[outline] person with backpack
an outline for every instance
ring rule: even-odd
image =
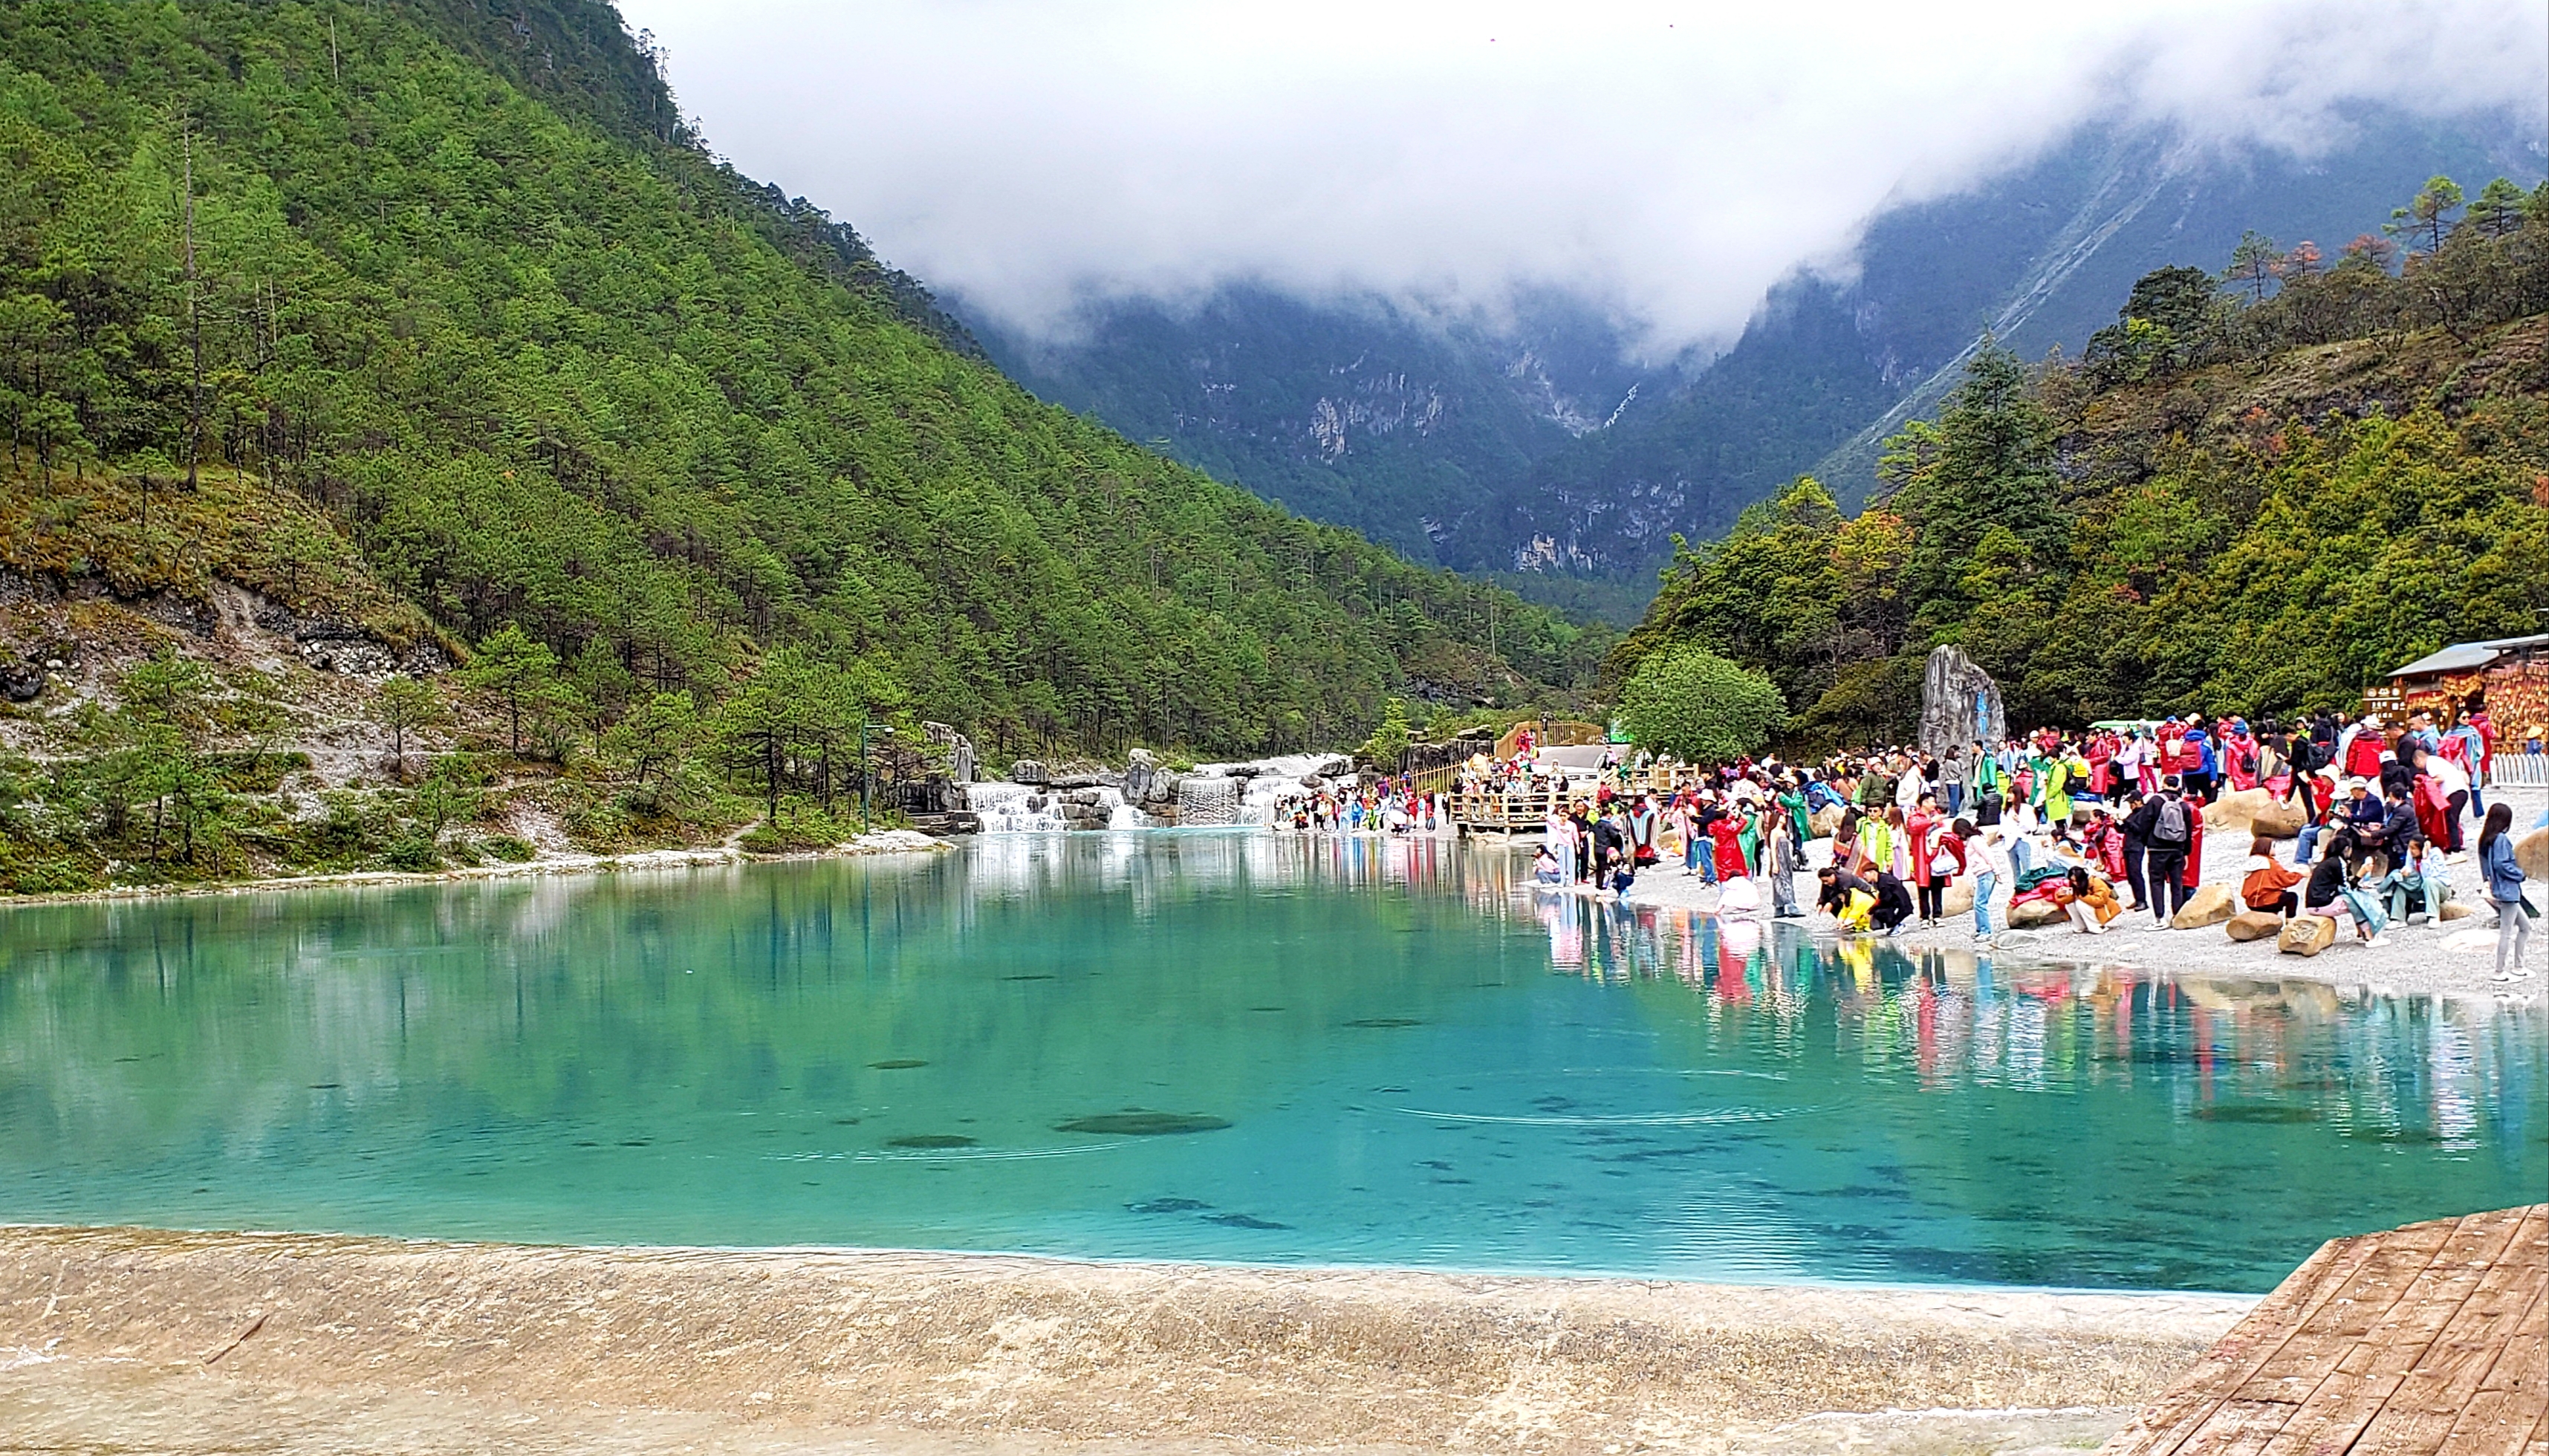
[[[2466,717],[2455,712],[2442,738],[2442,755],[2463,770],[2470,785],[2470,798],[2466,809],[2472,818],[2483,821],[2487,811],[2483,793],[2487,767],[2488,745],[2479,728]]]
[[[2006,781],[1998,761],[1983,742],[1976,741],[1968,757],[1968,774],[1975,795],[1974,816],[1978,825],[1989,827],[1999,824],[2005,805]]]
[[[2525,872],[2516,861],[2510,832],[2512,817],[2511,804],[2500,802],[2489,810],[2478,841],[2478,854],[2486,894],[2498,913],[2497,968],[2494,979],[2505,981],[2529,977],[2530,971],[2522,965],[2524,946],[2531,933],[2530,921],[2537,914],[2524,895]]]
[[[2182,794],[2180,780],[2168,779],[2157,796],[2146,802],[2136,815],[2148,815],[2143,834],[2148,846],[2144,867],[2148,880],[2148,903],[2159,926],[2166,929],[2173,914],[2184,907],[2187,899],[2186,871],[2191,848],[2195,845],[2194,809]]]
[[[2215,743],[2199,719],[2190,724],[2182,741],[2181,757],[2186,766],[2179,774],[2184,797],[2193,804],[2208,803],[2214,795],[2219,760]]]
[[[2290,779],[2284,791],[2286,801],[2298,800],[2307,820],[2317,820],[2323,807],[2315,802],[2314,788],[2318,772],[2326,767],[2323,748],[2305,732],[2293,736],[2286,751]]]

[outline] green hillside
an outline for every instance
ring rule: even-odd
[[[2502,182],[2465,201],[2447,184],[2418,195],[2395,229],[2409,251],[2394,268],[2390,238],[2365,238],[2339,258],[2250,247],[2223,277],[2179,267],[2150,273],[2078,361],[2029,370],[2005,350],[1985,349],[1934,422],[1920,421],[1888,442],[1884,492],[1854,518],[1810,478],[1751,510],[1726,539],[1680,552],[1645,621],[1613,651],[1612,670],[1627,676],[1662,648],[1697,643],[1767,673],[1783,691],[1801,748],[1906,740],[1917,724],[1922,664],[1934,645],[1958,642],[2005,685],[2012,723],[2067,723],[2176,711],[2271,713],[2350,704],[2377,675],[2447,642],[2538,631],[2549,602],[2549,187],[2528,195]]]
[[[1028,397],[972,355],[962,331],[844,227],[735,175],[697,146],[647,57],[594,0],[0,5],[0,404],[12,439],[0,565],[73,594],[82,579],[202,596],[227,578],[302,614],[354,610],[327,593],[353,591],[382,632],[432,635],[456,656],[510,624],[601,677],[721,699],[783,644],[851,677],[871,710],[952,721],[995,749],[1165,743],[1238,752],[1360,736],[1392,692],[1454,700],[1525,697],[1574,682],[1602,644],[1504,592],[1416,568],[1349,533],[1296,519]]]

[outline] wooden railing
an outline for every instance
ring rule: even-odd
[[[1518,752],[1521,738],[1526,731],[1532,734],[1536,743],[1544,747],[1596,745],[1607,741],[1607,730],[1596,724],[1575,720],[1551,720],[1545,723],[1530,721],[1518,723],[1509,728],[1496,740],[1495,757],[1500,760],[1512,760]]]
[[[1463,830],[1508,833],[1539,833],[1553,807],[1562,806],[1550,778],[1535,778],[1530,788],[1452,791],[1451,819]],[[1599,784],[1609,784],[1616,795],[1651,791],[1661,797],[1699,780],[1703,771],[1688,765],[1670,765],[1630,772],[1625,775],[1571,775],[1563,802],[1592,798]]]

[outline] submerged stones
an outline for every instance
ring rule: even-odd
[[[1123,1136],[1170,1136],[1222,1130],[1233,1126],[1228,1120],[1210,1116],[1141,1111],[1129,1111],[1078,1118],[1054,1124],[1056,1132]]]
[[[870,1068],[882,1070],[898,1070],[919,1068],[928,1065],[927,1060],[914,1058],[890,1058],[869,1063]]]
[[[2321,1115],[2315,1108],[2286,1104],[2254,1104],[2220,1103],[2196,1109],[2194,1116],[2201,1120],[2227,1123],[2260,1124],[2295,1124],[2320,1121]]]
[[[1425,1023],[1418,1019],[1387,1017],[1373,1017],[1354,1020],[1343,1023],[1345,1027],[1360,1029],[1399,1029],[1419,1026]]]
[[[919,1150],[939,1150],[969,1147],[977,1145],[977,1139],[969,1136],[946,1134],[927,1134],[898,1136],[886,1139],[886,1145],[890,1148]]]

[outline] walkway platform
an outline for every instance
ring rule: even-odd
[[[2413,1225],[2396,1230],[2328,1241],[2219,1341],[2190,1373],[2102,1449],[2101,1456],[2203,1456],[2232,1452],[2282,1456],[2549,1456],[2549,1203]]]

